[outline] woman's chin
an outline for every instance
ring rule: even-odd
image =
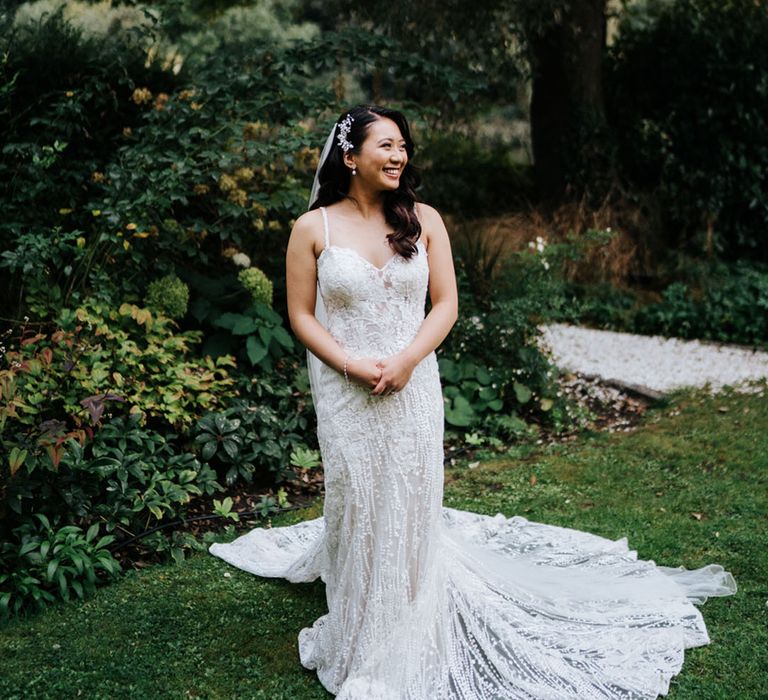
[[[392,180],[394,179],[387,178],[382,184],[382,189],[389,191],[397,190],[400,185],[400,179]]]

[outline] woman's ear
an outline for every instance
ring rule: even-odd
[[[346,167],[353,170],[356,166],[352,155],[348,153],[343,153],[343,161]]]

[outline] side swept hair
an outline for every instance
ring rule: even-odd
[[[405,258],[410,258],[417,252],[416,243],[421,234],[421,225],[415,211],[416,196],[415,191],[421,180],[418,171],[410,162],[415,150],[408,123],[404,115],[399,111],[375,105],[360,104],[339,115],[333,137],[333,145],[319,173],[319,193],[309,209],[328,206],[345,198],[350,188],[351,174],[343,159],[344,152],[338,144],[338,124],[349,114],[353,120],[346,139],[353,144],[352,153],[357,153],[365,140],[369,126],[378,119],[387,118],[396,123],[405,141],[408,162],[402,172],[398,189],[384,193],[384,218],[394,231],[387,236],[391,248]]]

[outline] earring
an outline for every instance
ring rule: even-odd
[[[353,167],[352,171],[351,172],[351,173],[353,176],[356,175],[356,167]]]

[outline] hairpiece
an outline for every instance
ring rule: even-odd
[[[355,120],[348,114],[342,121],[337,124],[338,128],[338,134],[337,136],[338,144],[345,153],[354,148],[353,144],[346,138],[351,128],[351,123]]]

